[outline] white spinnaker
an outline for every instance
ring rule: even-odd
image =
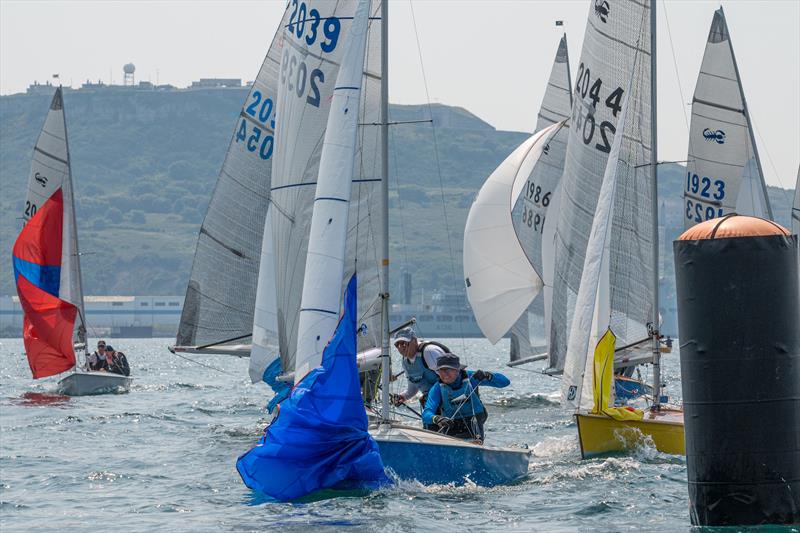
[[[511,214],[511,207],[514,203],[514,185],[519,175],[528,175],[538,160],[551,137],[558,131],[560,124],[554,124],[526,140],[492,173],[480,190],[469,212],[465,226],[463,264],[468,298],[479,326],[484,334],[492,343],[496,343],[514,324],[523,312],[527,309],[542,287],[541,279],[529,261],[515,234]],[[520,195],[521,185],[515,192]]]
[[[34,148],[23,219],[26,223],[44,204],[55,192],[61,189],[63,206],[61,267],[60,271],[59,298],[76,306],[79,311],[73,334],[73,342],[85,342],[85,318],[74,202],[74,193],[72,181],[62,90],[59,86],[54,95],[44,124]]]
[[[262,380],[266,369],[279,356],[277,309],[274,265],[275,261],[271,220],[272,213],[269,209],[265,219],[260,258],[260,263],[255,304],[252,338],[252,345],[248,372],[252,382],[255,383]]]
[[[299,320],[297,348],[295,363],[295,382],[301,380],[310,370],[321,363],[323,350],[332,337],[339,320],[342,295],[341,288],[344,271],[349,208],[357,138],[362,78],[371,0],[360,0],[355,12],[351,28],[346,41],[341,65],[336,80],[322,150],[309,238]]]
[[[722,8],[714,13],[692,103],[692,114],[690,130],[686,181],[684,185],[684,224],[687,229],[700,222],[735,212],[741,214],[769,218],[769,204],[755,146],[743,91],[734,56],[730,36]]]
[[[621,129],[616,132],[606,166],[591,229],[575,306],[575,311],[569,334],[565,364],[562,378],[561,407],[574,410],[591,408],[593,402],[592,387],[592,363],[596,345],[611,326],[611,299],[610,275],[612,222],[617,193],[617,172],[620,167],[626,166],[630,163],[619,158],[625,131]],[[628,108],[626,95],[618,122],[624,125]],[[626,94],[630,96],[631,86],[629,82]]]
[[[647,338],[647,323],[652,320],[655,296],[653,292],[653,243],[650,106],[650,1],[620,0],[613,2],[592,3],[576,78],[564,175],[561,181],[560,204],[556,229],[552,311],[548,352],[548,373],[562,373],[567,352],[569,329],[572,323],[585,260],[586,251],[608,158],[617,128],[625,132],[620,149],[620,159],[632,164],[617,169],[615,198],[611,220],[609,275],[610,283],[611,326],[621,345]],[[624,127],[619,121],[625,90],[633,77]]]
[[[218,343],[231,339],[234,344],[242,343],[254,329],[254,314],[261,259],[260,251],[269,201],[275,145],[274,135],[281,51],[280,40],[292,10],[287,8],[277,31],[237,117],[226,155],[198,236],[191,272],[176,340],[177,345],[188,346]],[[277,343],[277,332],[272,332],[273,341],[266,342],[263,335],[252,343],[261,342],[276,356],[278,351],[270,346]],[[228,345],[216,353],[230,353]],[[202,350],[206,353],[214,353],[214,346]]]
[[[276,121],[276,149],[274,157],[270,212],[273,235],[277,316],[281,365],[284,372],[291,372],[295,367],[300,309],[313,204],[323,141],[336,78],[342,58],[343,45],[347,40],[356,6],[354,0],[343,0],[338,2],[311,1],[299,4],[298,10],[305,10],[305,17],[291,17],[283,30],[280,87],[281,106]],[[380,4],[372,6],[359,112],[358,145],[348,220],[347,257],[358,261],[358,302],[360,322],[359,351],[377,345],[380,333],[380,305],[374,305],[379,293],[378,253],[383,239],[378,228],[381,220],[379,159],[380,121]],[[347,261],[339,293],[344,290],[344,284],[354,270],[356,261]],[[313,24],[300,25],[297,20],[314,21],[318,15],[321,21],[313,33]]]

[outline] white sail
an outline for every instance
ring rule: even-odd
[[[265,220],[262,241],[254,315],[252,337],[252,342],[248,372],[252,382],[255,383],[264,379],[264,373],[271,363],[279,357],[277,308],[274,266],[275,262],[272,229],[271,222],[272,212],[268,211]]]
[[[520,175],[528,176],[538,161],[549,141],[557,132],[562,124],[554,124],[532,136],[517,148],[490,176],[481,188],[468,214],[464,235],[464,272],[468,298],[477,322],[483,333],[492,343],[496,343],[511,327],[529,306],[542,287],[541,279],[530,262],[514,232],[511,209],[516,200],[514,193],[521,194],[521,186],[514,192],[514,185]]]
[[[45,122],[35,145],[33,155],[23,218],[26,223],[53,194],[60,190],[62,195],[63,209],[60,274],[58,298],[76,306],[79,311],[75,321],[73,341],[85,343],[85,318],[74,202],[74,195],[62,90],[59,86],[54,95]]]
[[[294,369],[298,340],[299,319],[314,198],[327,122],[344,46],[348,39],[357,3],[353,1],[330,2],[312,1],[295,5],[283,30],[279,99],[281,103],[276,124],[276,149],[273,162],[270,213],[273,238],[277,317],[281,366],[286,373]],[[359,267],[359,315],[362,321],[359,349],[376,345],[379,335],[380,306],[373,305],[378,295],[378,253],[383,239],[377,230],[380,219],[379,132],[380,112],[380,17],[370,16],[368,40],[358,116],[358,147],[349,208],[346,257],[357,259]],[[354,261],[345,265],[346,271],[336,291],[341,295],[345,281],[356,267]]]
[[[561,407],[574,410],[590,408],[593,402],[591,366],[597,344],[611,326],[611,282],[610,275],[612,222],[617,195],[617,175],[620,168],[630,169],[630,161],[619,159],[625,130],[620,128],[615,134],[607,162],[590,233],[575,306],[575,312],[569,332],[566,357],[562,380]],[[625,124],[628,108],[627,101],[632,89],[629,82],[619,121],[620,126]]]
[[[636,0],[622,0],[614,2],[596,2],[591,5],[575,84],[565,169],[561,182],[558,222],[556,227],[552,311],[550,327],[548,373],[563,372],[568,346],[569,330],[573,321],[591,231],[610,152],[618,129],[625,132],[621,140],[619,159],[628,163],[616,169],[616,185],[609,240],[609,278],[610,324],[621,345],[647,338],[647,324],[652,319],[655,297],[653,289],[653,242],[650,109],[650,3]],[[624,99],[629,107],[624,125],[620,121]],[[633,76],[631,95],[625,96],[626,88]]]
[[[687,229],[700,222],[734,212],[764,218],[772,218],[771,211],[744,95],[724,14],[721,6],[714,14],[692,103],[692,114],[689,138],[687,176],[684,185],[684,224]]]
[[[312,216],[299,318],[297,349],[295,363],[295,382],[299,381],[313,368],[320,364],[323,350],[332,337],[339,320],[342,295],[341,288],[344,271],[350,197],[357,138],[363,66],[366,43],[370,0],[360,0],[346,41],[341,65],[336,79],[322,148]]]
[[[241,343],[253,330],[255,305],[263,231],[270,193],[279,72],[281,52],[280,35],[292,11],[288,8],[237,118],[233,134],[210,202],[200,230],[176,341],[177,345],[190,346],[223,342],[230,339],[235,343]]]

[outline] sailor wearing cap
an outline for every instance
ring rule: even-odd
[[[421,393],[420,404],[424,410],[429,390],[440,380],[436,372],[436,360],[450,351],[445,345],[434,341],[425,341],[417,338],[412,328],[404,328],[394,335],[394,345],[403,357],[402,366],[408,382],[407,388],[404,392],[392,396],[393,405],[399,406],[415,396],[419,392]],[[426,429],[439,430],[429,424],[425,424]]]
[[[447,353],[437,359],[437,372],[440,382],[431,387],[423,414],[423,423],[428,424],[436,424],[441,427],[444,433],[451,436],[483,442],[484,438],[484,424],[488,416],[485,408],[480,399],[478,388],[484,386],[503,388],[510,384],[510,379],[499,373],[492,373],[481,370],[474,371],[462,369],[457,355]]]

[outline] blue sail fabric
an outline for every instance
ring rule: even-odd
[[[276,357],[267,367],[263,373],[262,380],[272,389],[275,394],[273,398],[268,402],[267,407],[268,413],[272,414],[273,411],[278,404],[288,397],[291,390],[289,383],[285,381],[278,381],[278,376],[282,373],[280,357]]]
[[[293,500],[325,488],[375,488],[392,483],[385,473],[377,444],[367,431],[368,424],[361,394],[356,359],[357,282],[354,274],[347,285],[344,314],[331,340],[324,351],[321,366],[313,369],[292,389],[289,397],[279,405],[277,418],[266,428],[265,433],[256,446],[238,459],[237,469],[246,486],[281,501]]]

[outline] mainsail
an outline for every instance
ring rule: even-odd
[[[359,109],[370,4],[368,0],[358,5],[347,39],[341,65],[334,86],[321,154],[312,216],[298,324],[298,341],[295,364],[295,383],[299,382],[309,371],[321,363],[323,350],[330,340],[339,321],[341,302],[341,288],[345,266],[350,260],[345,256],[348,224],[348,216],[358,129]]]
[[[621,346],[648,338],[647,324],[652,320],[655,296],[653,286],[653,240],[650,107],[650,2],[629,1],[595,2],[590,9],[580,61],[577,72],[564,175],[561,180],[558,220],[554,242],[555,252],[552,313],[550,331],[548,373],[563,373],[567,350],[569,330],[572,323],[586,257],[587,245],[609,156],[617,131],[624,132],[619,149],[619,159],[628,163],[616,169],[616,182],[608,246],[610,326]],[[624,125],[620,122],[624,101],[628,107]],[[633,80],[630,90],[626,91],[631,75]]]
[[[684,224],[687,229],[700,222],[734,213],[773,219],[747,106],[723,10],[721,6],[714,14],[693,99],[684,198]]]
[[[571,105],[569,68],[566,35],[560,41],[538,117],[536,133],[515,150],[487,180],[471,208],[465,228],[464,245],[464,269],[468,297],[479,325],[489,341],[496,342],[509,331],[511,336],[511,360],[518,361],[530,357],[533,352],[530,337],[533,302],[542,287],[542,234],[553,191],[561,177],[566,149],[567,128],[563,123],[569,115]]]
[[[18,294],[24,314],[23,335],[27,355],[34,379],[61,373],[76,365],[75,347],[81,345],[85,350],[85,320],[72,181],[62,90],[59,86],[54,96],[43,127],[34,149],[23,218],[25,224],[13,247],[13,265]]]
[[[233,135],[199,234],[176,341],[177,345],[188,346],[240,341],[250,336],[253,329],[254,312],[262,236],[270,192],[279,71],[281,52],[279,43],[282,32],[278,30],[237,118]],[[283,28],[291,10],[287,8],[279,28]]]
[[[270,208],[266,227],[273,230],[276,309],[281,366],[285,372],[294,369],[298,340],[298,328],[312,211],[322,148],[334,87],[342,57],[342,44],[349,34],[356,6],[354,1],[335,2],[304,2],[290,15],[281,33],[282,49],[280,80],[281,106],[276,125],[276,149],[273,165]],[[337,290],[343,293],[345,280],[350,278],[358,262],[359,349],[377,346],[380,334],[380,306],[376,304],[379,291],[378,253],[383,239],[377,230],[380,220],[379,130],[380,114],[380,17],[370,16],[358,119],[357,150],[348,220],[346,258],[353,259],[345,264],[345,273]]]

